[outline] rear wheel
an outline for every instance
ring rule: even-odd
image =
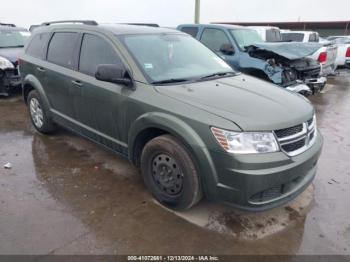
[[[35,128],[37,130],[41,133],[47,134],[52,132],[55,130],[55,126],[53,122],[48,117],[48,112],[44,105],[43,106],[42,100],[38,91],[34,90],[32,90],[28,95],[27,102],[28,108],[29,106],[29,110],[31,121]]]
[[[142,153],[141,160],[141,169],[144,180],[147,187],[157,200],[162,204],[169,208],[181,210],[190,208],[197,203],[202,197],[202,193],[199,179],[196,168],[187,150],[183,144],[175,138],[169,135],[164,135],[154,139],[147,143]]]

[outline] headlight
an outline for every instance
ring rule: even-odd
[[[212,127],[211,130],[214,136],[218,142],[226,151],[230,153],[245,154],[266,153],[275,152],[279,151],[279,147],[275,138],[274,134],[271,132],[236,132],[228,131],[217,128]]]
[[[0,69],[4,69],[3,70],[8,68],[13,69],[14,67],[14,66],[10,61],[3,57],[0,57]]]

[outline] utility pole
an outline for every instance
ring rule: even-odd
[[[195,0],[195,21],[194,19],[195,24],[198,24],[200,21],[200,0]]]

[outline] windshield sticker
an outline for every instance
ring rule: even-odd
[[[23,36],[29,36],[32,34],[30,32],[26,32],[24,31],[19,33]]]
[[[145,69],[153,69],[153,64],[149,63],[145,63],[144,66]]]
[[[218,57],[213,57],[213,59],[217,61],[222,67],[230,69],[231,67],[224,61]]]

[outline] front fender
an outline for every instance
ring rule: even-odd
[[[240,66],[243,70],[252,71],[259,71],[267,76],[270,81],[278,85],[282,84],[282,74],[283,70],[281,67],[277,66],[271,66],[267,61],[253,57],[249,56],[249,54],[243,54],[245,55],[240,58]]]
[[[27,86],[31,86],[33,88],[38,91],[41,97],[43,105],[49,110],[47,110],[48,114],[50,114],[51,105],[50,104],[43,87],[39,80],[33,75],[29,74],[25,76],[22,82],[23,86],[23,90],[22,91],[24,100],[25,98],[26,90]],[[51,116],[51,115],[48,116],[52,117]]]
[[[216,192],[216,186],[218,182],[215,166],[208,150],[204,142],[194,129],[182,120],[174,116],[159,112],[153,112],[151,113],[147,113],[139,117],[131,126],[128,139],[129,149],[129,155],[132,160],[134,154],[135,142],[138,135],[143,131],[149,128],[158,128],[174,136],[185,144],[190,152],[192,157],[193,158],[198,169],[201,181],[206,197],[210,199]]]

